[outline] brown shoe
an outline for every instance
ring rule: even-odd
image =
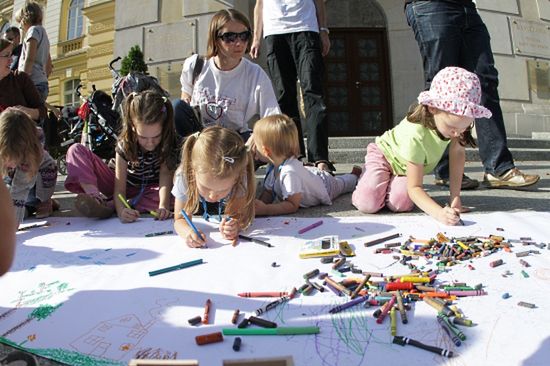
[[[522,173],[519,169],[514,168],[500,176],[496,176],[485,172],[483,183],[486,187],[491,188],[514,188],[527,187],[533,185],[539,181],[540,177],[539,175],[531,175]]]
[[[471,190],[476,189],[479,185],[479,181],[475,179],[473,179],[465,175],[463,175],[461,186],[461,190]],[[435,185],[449,187],[449,179],[435,178],[435,182],[434,180]]]
[[[95,197],[91,195],[83,193],[77,195],[75,202],[75,207],[79,213],[86,217],[93,218],[105,219],[111,217],[114,211],[114,209],[106,205],[105,201],[100,198],[102,197]]]
[[[48,217],[52,215],[53,209],[52,201],[53,200],[49,199],[47,201],[41,202],[36,205],[36,209],[35,216],[38,219],[43,219]]]

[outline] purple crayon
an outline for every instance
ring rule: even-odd
[[[365,295],[357,298],[348,302],[337,306],[329,310],[329,313],[333,313],[332,314],[340,312],[346,309],[365,301],[369,299],[369,295]]]

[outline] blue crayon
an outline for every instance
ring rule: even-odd
[[[197,228],[186,213],[182,208],[181,213],[187,223],[193,230],[199,238],[204,239]]]
[[[365,295],[357,298],[348,302],[337,306],[329,310],[329,313],[333,313],[332,314],[340,312],[346,309],[365,301],[369,299],[369,295]]]

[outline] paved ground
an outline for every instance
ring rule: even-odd
[[[550,162],[516,162],[517,166],[526,173],[541,175],[541,181],[534,187],[522,190],[512,190],[488,189],[481,187],[476,190],[463,192],[462,197],[463,204],[472,208],[474,212],[512,211],[519,210],[550,211]],[[347,216],[367,216],[357,211],[350,203],[351,193],[337,199],[332,206],[326,206],[300,210],[297,214],[291,216],[302,217]],[[55,213],[55,216],[61,216],[70,217],[79,215],[73,208],[74,195],[66,191],[63,187],[64,176],[60,176],[56,193],[54,197],[59,200],[61,207],[60,211]],[[442,204],[446,201],[448,194],[447,189],[433,185],[433,176],[426,176],[424,180],[425,187],[429,194]],[[466,174],[473,178],[483,180],[483,172],[479,163],[467,163]],[[337,174],[351,171],[352,165],[337,165]],[[44,359],[40,359],[40,365],[61,365],[63,364]],[[12,349],[7,346],[0,345],[0,357]],[[259,180],[263,177],[261,169],[258,173]],[[420,210],[415,210],[413,214],[422,214]]]

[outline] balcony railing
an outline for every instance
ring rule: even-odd
[[[58,56],[65,56],[76,51],[82,50],[84,37],[79,37],[81,38],[78,38],[58,43]]]

